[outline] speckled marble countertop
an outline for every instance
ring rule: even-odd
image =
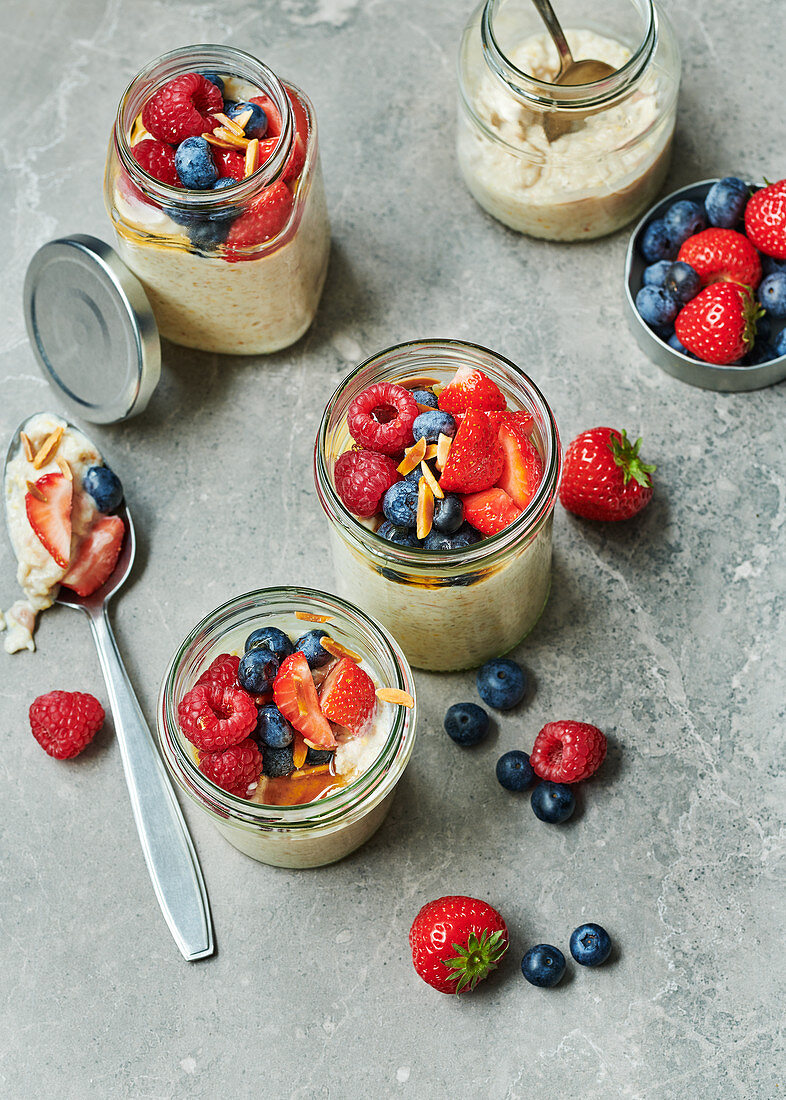
[[[245,47],[303,86],[317,103],[334,240],[328,285],[316,325],[294,349],[264,360],[232,360],[165,347],[163,381],[147,412],[136,421],[92,432],[123,479],[140,534],[139,568],[112,613],[119,644],[148,718],[166,662],[188,628],[212,606],[252,586],[299,582],[331,588],[325,525],[312,488],[310,457],[319,411],[343,372],[389,343],[425,335],[464,337],[497,349],[533,375],[555,408],[565,440],[599,422],[644,435],[647,458],[658,463],[656,498],[639,520],[612,530],[556,514],[554,592],[540,625],[520,653],[536,685],[525,707],[500,719],[489,742],[471,753],[456,750],[440,729],[447,704],[474,696],[472,675],[416,675],[423,713],[419,740],[389,820],[367,846],[338,866],[299,873],[266,868],[235,852],[191,806],[185,808],[209,887],[218,947],[215,958],[190,966],[181,959],[158,910],[139,849],[111,728],[74,764],[46,758],[27,732],[26,711],[34,695],[60,686],[105,693],[86,622],[61,608],[47,614],[38,633],[38,654],[0,655],[3,1024],[0,1030],[0,1094],[11,1097],[416,1097],[629,1100],[773,1098],[783,1093],[783,742],[786,387],[728,397],[685,387],[649,365],[626,330],[621,284],[626,234],[575,248],[524,240],[482,214],[458,179],[452,144],[455,53],[469,6],[446,0],[238,0],[233,4],[152,0],[10,0],[5,4],[3,233],[0,395],[0,438],[32,410],[57,404],[36,372],[21,315],[21,283],[30,255],[47,239],[76,231],[111,236],[100,193],[105,146],[118,96],[132,73],[158,52],[191,41],[223,41]],[[668,189],[718,173],[783,176],[783,114],[774,90],[786,20],[781,0],[761,0],[745,19],[731,0],[668,1],[685,57],[676,154]],[[407,928],[422,902],[449,891],[474,893],[498,904],[512,928],[512,948],[503,970],[470,998],[446,999],[419,983],[408,959]],[[492,767],[502,750],[529,745],[545,719],[583,717],[606,729],[614,745],[600,776],[582,790],[580,811],[568,826],[548,828],[497,785]],[[521,980],[517,964],[526,946],[545,940],[565,945],[574,926],[592,918],[607,926],[619,948],[613,963],[543,994]],[[11,549],[0,538],[0,606],[15,597]]]

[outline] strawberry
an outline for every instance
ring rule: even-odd
[[[281,664],[273,686],[274,700],[279,710],[295,729],[302,734],[307,744],[318,749],[335,749],[337,743],[328,721],[321,711],[313,679],[304,653],[298,651],[286,657]]]
[[[245,176],[245,157],[234,150],[213,147],[212,150],[215,163],[221,178],[231,178],[241,182]]]
[[[761,263],[756,249],[744,235],[733,230],[725,228],[711,227],[688,238],[679,249],[678,260],[688,263],[701,277],[704,286],[717,281],[726,281],[740,284],[756,289],[762,277]]]
[[[503,449],[497,437],[497,431],[483,411],[471,409],[466,412],[450,447],[440,480],[440,487],[445,491],[472,493],[494,486],[502,472],[504,462]]]
[[[91,595],[108,580],[115,568],[125,536],[125,526],[120,516],[105,516],[97,520],[79,546],[75,560],[70,566],[61,583],[83,597]]]
[[[509,945],[508,929],[500,913],[484,901],[466,896],[445,896],[423,905],[411,926],[409,938],[415,970],[426,983],[443,993],[458,993],[472,989],[498,966]]]
[[[449,384],[439,393],[438,404],[440,409],[453,414],[471,409],[492,410],[504,410],[506,406],[506,398],[493,381],[477,368],[466,366],[461,366]]]
[[[205,132],[212,132],[219,124],[212,114],[223,111],[223,98],[218,88],[199,73],[185,73],[169,81],[151,96],[142,109],[142,123],[152,137],[169,144],[178,144],[190,136],[198,136]]]
[[[247,251],[279,234],[289,219],[293,204],[293,196],[284,183],[279,180],[263,191],[233,223],[226,240],[226,258],[230,263],[253,258],[256,253]]]
[[[355,662],[345,656],[332,666],[324,681],[320,695],[320,705],[323,715],[330,721],[348,729],[357,735],[361,733],[373,714],[376,704],[375,686],[369,675]]]
[[[67,569],[69,564],[72,526],[71,517],[73,483],[62,474],[49,473],[39,478],[35,483],[36,493],[28,491],[25,498],[26,512],[31,528],[49,554],[61,568]]]
[[[266,138],[276,138],[280,135],[282,126],[282,120],[279,112],[272,99],[264,93],[258,96],[250,97],[248,102],[255,104],[262,108],[267,116],[268,122],[266,133]]]
[[[503,530],[522,514],[522,509],[517,506],[508,494],[500,488],[492,488],[472,494],[463,496],[464,516],[468,523],[484,536],[489,537]]]
[[[532,443],[529,436],[533,425],[532,417],[526,413],[514,413],[504,420],[499,429],[498,438],[503,449],[504,459],[502,472],[497,481],[497,486],[505,491],[519,509],[525,509],[532,499],[543,477],[544,467],[540,454]]]
[[[607,427],[598,427],[581,433],[567,448],[559,494],[561,502],[568,511],[588,519],[608,521],[617,521],[629,518],[641,511],[652,497],[653,489],[649,475],[657,467],[644,464],[639,457],[640,438],[632,445],[625,434]]]
[[[719,365],[733,364],[749,351],[755,341],[756,321],[760,311],[752,295],[746,288],[730,283],[718,283],[705,288],[681,309],[675,321],[675,334],[686,348],[704,361]]]
[[[779,260],[786,260],[786,179],[765,187],[754,194],[747,203],[744,218],[747,235],[753,245],[766,255]]]

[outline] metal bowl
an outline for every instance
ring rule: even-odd
[[[749,366],[719,366],[694,359],[673,349],[642,320],[635,307],[635,297],[642,285],[643,271],[647,265],[642,257],[638,245],[645,226],[651,221],[662,216],[676,200],[687,199],[702,203],[716,179],[711,179],[696,183],[673,192],[650,209],[638,223],[630,238],[626,256],[625,279],[625,292],[629,323],[636,341],[647,356],[667,373],[690,385],[721,392],[742,392],[763,388],[783,381],[786,376],[786,355],[765,363]]]

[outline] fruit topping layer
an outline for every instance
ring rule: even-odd
[[[376,685],[360,656],[328,633],[329,618],[302,612],[294,616],[313,625],[301,635],[293,637],[278,626],[266,626],[252,632],[246,640],[243,654],[221,654],[213,660],[178,704],[180,729],[196,750],[197,767],[213,782],[234,795],[266,805],[294,805],[310,803],[340,789],[371,765],[386,741],[391,726],[393,705],[414,706],[412,698],[404,692]],[[326,625],[313,626],[315,620]]]
[[[347,412],[347,429],[355,445],[338,456],[334,469],[335,490],[348,510],[368,523],[382,537],[400,546],[436,551],[462,548],[503,531],[521,515],[533,498],[544,474],[543,460],[533,440],[533,417],[527,412],[507,409],[507,400],[495,382],[476,367],[463,366],[446,386],[424,382],[376,383],[354,398]]]
[[[643,272],[643,284],[636,296],[636,307],[642,319],[675,351],[717,365],[752,366],[786,355],[786,179],[756,190],[736,177],[726,177],[713,185],[703,203],[680,199],[645,227],[638,246],[648,265]]]

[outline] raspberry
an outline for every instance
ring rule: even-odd
[[[200,771],[220,787],[235,795],[245,797],[250,786],[257,781],[262,771],[263,758],[255,742],[249,737],[221,752],[210,752],[200,753],[199,766]]]
[[[161,182],[174,186],[183,187],[176,172],[174,153],[170,146],[153,139],[144,139],[136,144],[132,149],[132,155],[139,165],[150,175]]]
[[[90,743],[104,722],[105,712],[100,703],[90,694],[76,692],[54,691],[37,698],[29,708],[29,717],[31,730],[36,740],[49,755],[58,759],[68,759],[76,756]]]
[[[240,659],[237,655],[220,654],[200,676],[196,682],[195,686],[213,683],[219,684],[223,687],[239,687],[237,676]]]
[[[227,178],[231,177],[237,181],[243,180],[245,175],[245,159],[241,154],[232,150],[215,147],[212,150],[215,163],[221,178]]]
[[[400,479],[395,463],[388,456],[367,450],[351,450],[340,455],[336,462],[334,470],[334,479],[337,492],[345,506],[356,515],[367,517],[376,514],[381,508],[381,501],[388,488]]]
[[[288,221],[294,202],[292,194],[283,182],[279,181],[263,191],[239,218],[234,221],[226,240],[226,259],[229,263],[255,258],[255,253],[246,251],[252,247],[261,244],[279,234]]]
[[[413,442],[412,430],[414,422],[420,411],[410,391],[391,383],[376,383],[356,397],[349,406],[347,423],[351,436],[365,448],[386,454],[395,454]]]
[[[573,721],[559,721],[546,724],[537,736],[530,757],[530,764],[537,775],[542,779],[561,784],[578,782],[587,778],[595,772],[605,758],[607,747],[606,737],[600,730],[589,724]]]
[[[210,115],[223,110],[223,99],[220,90],[202,75],[195,73],[186,73],[170,81],[152,95],[142,109],[142,122],[146,130],[159,141],[176,144],[191,136],[198,136],[205,132],[212,132],[220,123]]]
[[[200,684],[191,689],[182,699],[178,708],[178,715],[183,733],[201,752],[220,752],[238,743],[248,736],[256,726],[258,717],[256,708],[250,696],[241,688],[226,687],[217,682]]]

